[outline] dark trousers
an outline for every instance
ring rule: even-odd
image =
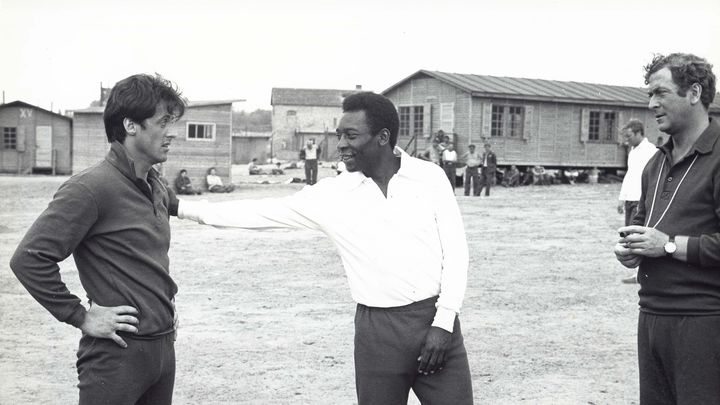
[[[625,226],[629,226],[631,223],[633,217],[637,214],[638,208],[638,201],[625,201],[624,203],[625,219]]]
[[[720,404],[720,316],[660,316],[640,312],[638,324],[638,345],[640,388],[640,405],[677,405]]]
[[[456,317],[451,341],[446,354],[447,363],[441,371],[427,375],[418,374],[418,359],[428,331],[431,326],[436,311],[435,304],[437,296],[405,306],[390,308],[375,308],[358,304],[355,319],[355,350],[354,354],[358,405],[406,405],[411,388],[423,404],[465,405],[473,403],[471,379],[467,355],[464,345],[459,321]]]
[[[490,195],[490,189],[493,182],[493,177],[495,174],[495,170],[491,168],[487,167],[482,167],[481,172],[481,181],[480,190],[478,195],[481,193],[483,188],[485,188],[485,195],[488,196]]]
[[[464,182],[464,195],[469,197],[470,193],[471,184],[472,185],[473,195],[478,197],[480,194],[480,181],[479,176],[478,167],[470,167],[466,167]]]
[[[449,162],[443,162],[442,166],[450,183],[453,190],[455,189],[456,181],[456,162],[451,162],[447,161]]]
[[[315,184],[317,182],[318,168],[318,161],[315,159],[306,159],[304,168],[305,172],[306,184],[311,185]]]
[[[171,405],[175,374],[174,333],[155,339],[149,340],[132,338],[123,336],[128,346],[125,350],[109,339],[94,338],[86,335],[82,336],[77,354],[78,385],[80,397],[79,404],[84,405],[106,404],[111,405]]]

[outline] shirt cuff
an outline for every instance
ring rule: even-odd
[[[79,329],[84,322],[86,316],[87,310],[80,304],[78,304],[77,307],[71,315],[65,322]]]
[[[200,202],[195,202],[187,201],[182,199],[178,199],[177,216],[180,219],[185,219],[194,221],[199,222]]]
[[[687,262],[691,264],[700,264],[700,237],[688,237],[687,252]]]
[[[432,326],[438,327],[443,329],[451,333],[453,332],[454,323],[457,315],[455,311],[442,307],[437,307],[436,314]]]

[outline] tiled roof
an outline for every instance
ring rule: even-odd
[[[273,88],[271,95],[271,105],[313,106],[341,107],[343,99],[347,95],[363,90],[348,90],[326,89],[308,89],[286,88]]]
[[[386,94],[410,79],[421,77],[431,77],[449,84],[479,97],[490,97],[541,100],[559,102],[568,102],[597,103],[646,107],[648,102],[647,89],[640,87],[634,87],[548,80],[519,78],[441,72],[435,71],[421,70],[395,84],[382,93]],[[716,98],[710,109],[720,111],[720,101]]]

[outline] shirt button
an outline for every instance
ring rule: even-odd
[[[669,176],[667,179],[668,182],[672,182],[673,178],[672,176]]]

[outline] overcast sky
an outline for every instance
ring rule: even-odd
[[[540,1],[522,0],[462,1],[458,0],[422,1],[369,0],[348,2],[316,0],[294,1],[265,0],[261,1],[206,0],[200,1],[124,1],[106,2],[86,0],[0,0],[0,90],[5,91],[5,102],[21,100],[53,111],[83,108],[99,97],[100,82],[107,87],[134,73],[159,73],[177,84],[189,100],[244,99],[243,109],[270,108],[271,87],[352,89],[356,85],[379,92],[420,69],[488,75],[574,81],[643,87],[642,67],[655,53],[690,52],[707,58],[720,74],[720,0],[664,0]]]

